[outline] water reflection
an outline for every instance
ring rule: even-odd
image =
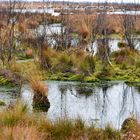
[[[65,34],[66,36],[67,29],[64,25],[63,27],[62,24],[49,24],[51,25],[46,25],[44,28],[44,25],[40,25],[36,28],[38,29],[33,30],[33,34],[36,34],[41,35],[45,32],[47,35],[48,44],[52,47],[56,48],[63,42],[64,44],[68,44],[70,43],[72,47],[76,47],[79,46],[80,42],[79,38],[75,36],[72,37],[72,35],[69,39],[69,40],[65,38],[63,40],[62,34]],[[128,43],[124,40],[118,39],[109,38],[111,39],[108,39],[108,45],[111,52],[117,51],[119,50],[118,45],[119,42],[123,42],[121,41]],[[88,50],[91,51],[93,50],[94,52],[94,56],[97,52],[98,40],[95,40],[92,45],[90,43],[88,44],[87,45]],[[135,48],[138,50],[140,50],[140,40],[138,36],[136,40],[135,38]]]
[[[76,93],[80,96],[82,96],[82,95],[86,97],[87,97],[91,96],[94,92],[94,88],[86,87],[81,86],[83,85],[77,85],[75,88]]]
[[[19,88],[13,87],[9,88],[11,87],[6,87],[2,86],[1,88],[0,86],[0,100],[6,103],[6,105],[10,105],[8,104],[12,103],[21,97],[19,92]]]
[[[139,109],[138,111],[138,107],[140,104],[140,95],[136,89],[135,87],[131,87],[122,82],[113,84],[103,84],[96,86],[92,84],[75,83],[59,82],[49,82],[48,85],[49,89],[49,93],[48,97],[51,103],[51,106],[47,114],[47,117],[53,120],[55,120],[59,118],[63,118],[67,117],[72,119],[76,119],[78,117],[82,118],[87,124],[96,123],[99,127],[103,127],[109,123],[114,127],[119,129],[121,125],[124,120],[128,117],[133,116],[137,118],[139,117],[140,113]]]
[[[109,123],[110,124],[114,127],[118,129],[121,125],[124,120],[129,117],[134,117],[138,119],[139,119],[140,115],[140,109],[139,111],[140,101],[140,93],[136,86],[128,85],[122,82],[104,82],[99,84],[95,83],[90,83],[68,82],[61,82],[63,81],[57,82],[47,81],[48,89],[48,98],[50,102],[51,105],[49,109],[45,114],[47,118],[52,120],[53,121],[60,118],[60,119],[65,118],[75,119],[80,117],[82,119],[87,123],[85,124],[95,124],[100,127],[103,127]],[[0,100],[1,100],[5,101],[7,105],[12,101],[12,102],[16,100],[16,99],[21,97],[22,101],[26,102],[31,110],[32,110],[32,100],[33,96],[32,91],[28,85],[24,85],[21,90],[21,95],[19,96],[13,96],[14,94],[13,90],[9,90],[9,91],[2,88],[0,88]]]

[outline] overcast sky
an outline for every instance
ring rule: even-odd
[[[49,1],[64,1],[77,2],[100,2],[98,1],[103,2],[107,1],[110,2],[122,2],[123,1],[125,3],[139,3],[140,1],[140,0],[46,0]],[[26,0],[29,1],[43,1],[41,0]]]
[[[123,1],[125,3],[140,3],[140,0],[45,0],[48,1],[64,1],[77,2],[106,2],[104,1],[111,2],[115,2],[119,3]],[[25,1],[44,1],[42,0],[23,0]],[[8,1],[6,0],[0,0],[1,1]],[[22,1],[22,0],[21,0],[21,1]]]

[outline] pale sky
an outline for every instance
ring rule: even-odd
[[[119,3],[117,2],[121,3],[119,2],[128,3],[139,3],[140,1],[140,0],[45,0],[48,1],[61,1],[74,2],[106,2],[104,1],[111,2],[116,2]],[[26,0],[29,1],[43,1],[41,0]]]
[[[52,0],[55,1],[62,1],[75,2],[107,2],[105,1],[109,2],[111,2],[122,3],[120,2],[127,3],[140,3],[140,0]],[[43,1],[41,0],[26,0],[29,1]],[[51,0],[45,0],[48,1],[53,1]]]
[[[140,0],[45,0],[45,1],[50,1],[51,2],[51,1],[67,1],[67,2],[106,2],[107,1],[107,2],[116,2],[116,3],[120,3],[123,2],[123,3],[140,3]],[[43,1],[43,0],[23,0],[23,1]],[[0,1],[7,1],[7,0],[0,0]],[[21,1],[22,1],[22,0]]]

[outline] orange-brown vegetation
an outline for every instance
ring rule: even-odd
[[[74,31],[81,34],[89,35],[89,33],[93,30],[91,30],[93,25],[94,26],[96,23],[96,19],[97,15],[93,14],[88,15],[84,14],[76,14],[72,15],[69,15],[69,20],[68,22],[71,26],[73,30]],[[120,15],[114,15],[110,14],[112,15],[107,15],[107,29],[109,34],[117,33],[118,34],[122,34],[122,26],[121,19]],[[136,31],[139,31],[140,29],[140,16],[135,16],[137,17],[136,24]]]

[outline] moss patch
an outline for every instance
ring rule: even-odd
[[[6,105],[5,102],[0,100],[0,106],[5,106]]]

